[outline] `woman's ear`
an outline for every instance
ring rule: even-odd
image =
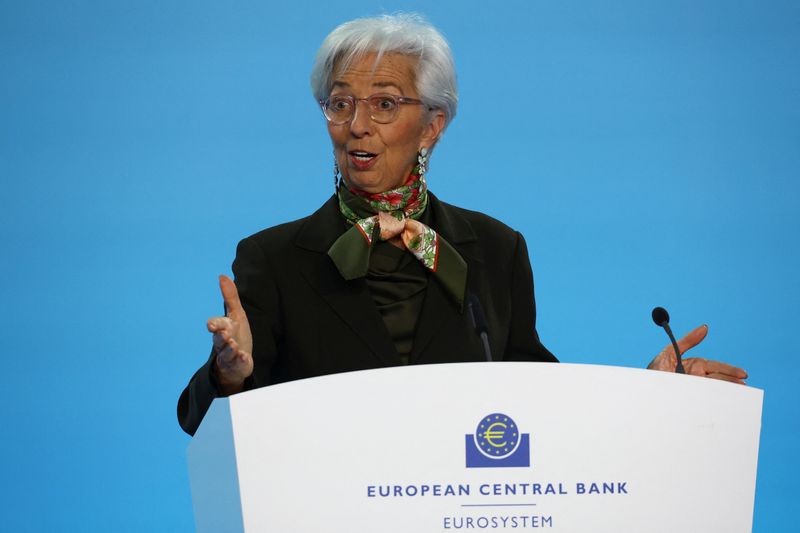
[[[439,110],[432,111],[428,122],[425,127],[421,140],[421,147],[427,147],[429,150],[433,148],[438,141],[444,129],[445,121],[445,115],[443,111]]]

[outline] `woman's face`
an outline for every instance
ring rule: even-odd
[[[333,144],[335,156],[346,184],[350,187],[373,193],[383,192],[401,186],[416,165],[418,152],[422,147],[430,148],[434,145],[444,125],[444,114],[440,112],[430,113],[424,105],[401,104],[396,120],[387,124],[381,124],[371,120],[368,103],[360,100],[357,104],[355,115],[349,123],[335,125],[328,122],[328,129]],[[346,69],[334,72],[331,95],[350,95],[356,98],[364,98],[379,93],[388,93],[393,95],[419,98],[415,85],[415,73],[416,59],[400,54],[385,54],[376,65],[374,53],[354,59]]]

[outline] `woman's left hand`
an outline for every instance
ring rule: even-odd
[[[747,371],[722,362],[698,358],[684,358],[683,363],[686,374],[723,380],[735,383],[745,384],[744,380],[748,378]],[[677,361],[671,342],[658,354],[648,366],[648,369],[675,372]],[[707,336],[708,328],[705,324],[689,332],[686,336],[677,341],[678,347],[682,354],[698,344]]]

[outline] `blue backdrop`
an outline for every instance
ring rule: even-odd
[[[462,106],[431,161],[430,186],[444,200],[491,214],[524,233],[532,254],[543,341],[564,361],[643,366],[666,342],[648,316],[654,304],[669,307],[679,333],[708,322],[711,335],[695,352],[741,365],[751,373],[750,385],[766,390],[754,530],[772,533],[796,528],[798,399],[795,358],[797,322],[800,137],[800,4],[794,1],[686,0],[463,2],[341,2],[81,1],[1,0],[0,5],[0,170],[3,204],[0,214],[3,365],[0,392],[0,516],[7,531],[190,531],[193,527],[185,458],[189,438],[177,427],[174,405],[184,384],[209,353],[205,319],[221,310],[215,276],[228,271],[237,240],[259,229],[309,214],[331,194],[332,154],[322,117],[309,94],[308,75],[317,45],[336,24],[354,17],[398,10],[422,11],[451,41],[459,71]]]

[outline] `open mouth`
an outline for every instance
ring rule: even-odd
[[[348,154],[351,162],[354,167],[360,170],[365,170],[372,166],[377,156],[377,154],[365,151],[357,150],[349,151]]]

